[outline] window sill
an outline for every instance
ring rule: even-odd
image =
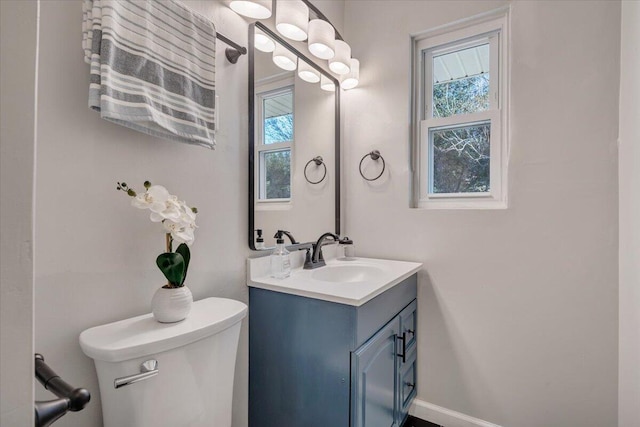
[[[508,205],[505,200],[472,198],[460,199],[455,199],[433,198],[435,199],[424,200],[420,200],[414,208],[426,210],[449,209],[479,210],[496,209],[507,209]]]
[[[291,210],[293,207],[293,203],[287,199],[286,201],[257,201],[255,204],[255,211],[278,211]]]

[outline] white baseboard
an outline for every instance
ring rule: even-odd
[[[479,419],[451,410],[415,398],[410,410],[410,414],[414,417],[446,427],[500,427],[499,425]]]

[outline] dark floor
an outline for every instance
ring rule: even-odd
[[[416,418],[412,416],[409,416],[405,423],[404,423],[402,427],[442,427],[435,424]]]

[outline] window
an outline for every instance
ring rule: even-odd
[[[507,16],[503,12],[501,17],[439,30],[426,36],[414,38],[415,62],[417,66],[414,86],[416,97],[414,112],[416,118],[415,143],[416,165],[415,206],[427,208],[506,208],[507,130],[507,53]]]
[[[294,89],[292,84],[284,87],[268,90],[257,94],[257,105],[258,112],[257,117],[259,121],[256,149],[257,167],[257,191],[258,202],[288,202],[291,198],[291,153],[294,140],[294,118],[293,109]]]

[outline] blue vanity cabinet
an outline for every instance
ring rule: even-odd
[[[416,315],[417,278],[414,274],[395,286],[360,306],[355,306],[251,287],[249,291],[249,427],[399,427],[403,422],[415,393]],[[404,349],[406,353],[404,363],[401,356]],[[402,345],[403,332],[407,343]]]

